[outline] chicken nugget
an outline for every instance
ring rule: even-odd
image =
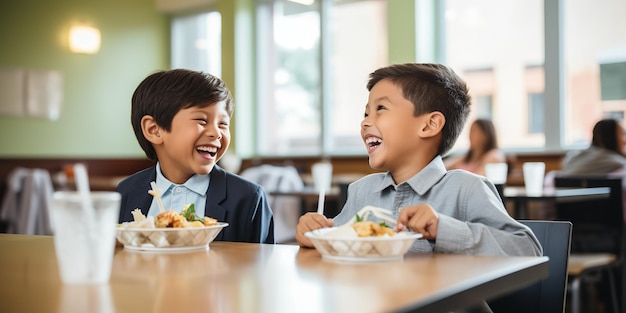
[[[175,227],[174,224],[176,223],[178,224],[180,219],[177,217],[181,217],[180,216],[177,212],[173,210],[169,210],[161,213],[156,216],[155,221],[155,226],[158,228],[168,228]]]
[[[352,226],[356,232],[359,237],[364,237],[371,236],[373,233],[372,226],[372,222],[368,221],[361,221],[353,224],[352,225]]]
[[[208,226],[217,225],[218,223],[218,221],[216,219],[208,217],[204,217],[204,221],[203,222],[204,226]]]

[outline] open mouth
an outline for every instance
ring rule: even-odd
[[[378,146],[382,143],[382,139],[377,137],[370,137],[366,138],[365,142],[368,149],[369,150],[376,148]]]
[[[200,146],[195,149],[199,152],[199,153],[204,155],[208,155],[213,158],[216,156],[218,149],[217,147],[209,146]]]

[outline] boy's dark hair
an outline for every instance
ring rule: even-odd
[[[222,80],[210,74],[183,69],[172,69],[174,70],[158,71],[148,76],[139,84],[132,97],[131,122],[137,140],[149,159],[156,161],[157,156],[153,146],[144,136],[141,127],[141,119],[146,115],[152,116],[158,125],[169,132],[173,118],[180,110],[192,107],[206,107],[217,102],[223,102],[230,117],[233,112],[233,103],[230,91]]]
[[[603,119],[596,123],[593,129],[592,145],[598,147],[613,151],[621,154],[621,149],[622,148],[618,147],[617,138],[618,121],[614,119]]]
[[[438,148],[438,155],[444,155],[455,143],[467,119],[470,109],[470,96],[465,82],[451,69],[441,64],[415,63],[406,63],[393,65],[379,69],[370,74],[370,78],[366,88],[371,91],[375,84],[384,79],[388,79],[401,87],[403,97],[414,104],[414,116],[439,111],[444,115],[446,121],[442,131],[442,139]]]

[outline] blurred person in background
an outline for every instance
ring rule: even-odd
[[[547,173],[544,179],[544,187],[550,188],[554,187],[554,180],[556,176],[597,175],[603,175],[608,174],[618,176],[626,175],[626,156],[624,152],[624,129],[618,120],[612,119],[604,119],[597,122],[593,129],[591,145],[587,149],[579,151],[571,151],[566,154],[562,162],[560,170],[554,170]],[[555,218],[549,214],[554,214],[554,212],[545,207],[541,210],[547,213],[546,218]],[[625,196],[626,194],[626,178],[621,185]],[[624,210],[626,210],[626,197],[623,197],[624,205]]]
[[[469,135],[470,149],[464,154],[460,156],[448,158],[445,163],[448,170],[457,169],[462,169],[484,176],[485,174],[485,165],[489,163],[497,163],[506,162],[506,155],[498,148],[496,131],[493,122],[487,119],[476,119],[472,124],[470,128]]]
[[[616,119],[604,119],[594,124],[592,141],[590,147],[585,150],[567,153],[563,161],[561,171],[557,174],[562,175],[606,174],[618,171],[626,173],[626,157],[624,153],[624,129]]]

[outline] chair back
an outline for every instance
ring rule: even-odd
[[[51,222],[49,205],[54,191],[54,186],[49,171],[45,169],[16,167],[10,174],[7,180],[7,189],[0,207],[0,230],[7,233],[37,235],[51,235],[53,230],[53,226]]]
[[[285,243],[295,241],[295,230],[298,220],[302,213],[302,207],[301,198],[294,196],[276,195],[272,195],[272,192],[286,192],[299,191],[304,188],[304,183],[296,168],[292,166],[279,166],[267,164],[263,164],[255,167],[251,167],[241,172],[240,176],[257,183],[263,187],[268,194],[268,202],[273,212],[274,230],[274,238],[276,243]]]
[[[590,253],[601,252],[612,253],[618,256],[622,256],[624,236],[623,190],[621,177],[601,175],[602,176],[556,176],[554,180],[555,187],[610,187],[610,193],[608,198],[571,202],[561,202],[556,204],[556,219],[573,222],[572,246],[571,253]]]
[[[567,287],[567,268],[570,249],[570,245],[572,229],[572,223],[563,221],[521,220],[518,221],[528,226],[533,232],[542,246],[544,255],[549,257],[549,276],[543,280],[527,287],[494,300],[488,301],[490,307],[494,313],[525,313],[529,312],[542,313],[549,313],[564,312],[565,308],[565,298]]]

